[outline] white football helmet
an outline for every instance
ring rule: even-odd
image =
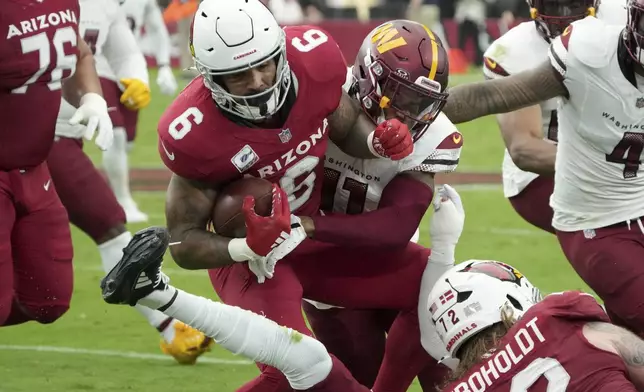
[[[284,30],[280,27],[271,12],[258,0],[202,0],[194,17],[191,29],[190,48],[197,69],[203,77],[205,86],[212,91],[212,95],[219,108],[246,119],[256,121],[264,119],[276,113],[284,103],[291,83],[291,74],[286,57],[286,38]],[[277,62],[275,82],[271,87],[260,93],[247,96],[240,96],[229,93],[220,82],[220,76],[242,72],[274,58]]]
[[[457,351],[468,339],[487,328],[502,321],[502,311],[511,312],[513,318],[518,319],[533,305],[541,300],[541,293],[520,272],[511,266],[500,262],[488,260],[469,260],[458,264],[442,275],[430,293],[428,304],[432,320],[449,356],[454,358]]]

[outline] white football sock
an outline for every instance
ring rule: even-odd
[[[125,232],[116,237],[97,246],[101,257],[103,270],[107,273],[119,262],[123,255],[123,250],[129,243],[132,238],[131,232]],[[141,305],[134,306],[148,321],[154,328],[158,328],[169,317],[160,312]],[[174,337],[175,332],[173,326],[174,320],[161,332],[166,341],[171,342]]]
[[[129,173],[127,149],[127,135],[124,127],[116,127],[114,130],[114,140],[112,145],[108,150],[103,152],[103,166],[108,178],[111,187],[118,201],[122,204],[130,200],[133,200],[130,192],[129,179]]]
[[[161,310],[166,315],[177,319],[213,338],[217,343],[235,354],[240,354],[252,360],[278,368],[285,375],[294,390],[306,390],[326,379],[332,369],[332,360],[322,343],[310,337],[277,324],[271,320],[249,311],[190,294],[169,285],[166,290],[154,292],[140,300],[138,304]]]

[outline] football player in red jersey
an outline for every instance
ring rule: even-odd
[[[193,269],[209,269],[213,284],[220,297],[227,303],[258,312],[300,331],[309,333],[301,313],[301,299],[305,287],[311,298],[334,302],[335,297],[372,307],[410,308],[416,305],[418,288],[410,284],[406,290],[394,290],[390,278],[380,275],[378,282],[390,287],[377,295],[371,290],[349,296],[349,286],[331,294],[329,285],[315,282],[316,269],[306,270],[307,284],[303,286],[298,275],[319,258],[345,264],[351,259],[353,265],[346,268],[345,280],[368,267],[359,250],[308,241],[275,268],[274,260],[284,256],[305,238],[298,218],[289,214],[314,215],[319,210],[324,155],[329,138],[352,155],[375,158],[374,153],[401,160],[413,151],[412,138],[406,125],[395,119],[384,122],[375,129],[358,105],[342,89],[346,75],[346,66],[336,42],[319,28],[298,26],[281,29],[265,6],[255,0],[237,4],[202,2],[193,22],[191,44],[197,68],[202,75],[188,85],[162,117],[159,126],[159,149],[164,162],[174,173],[168,190],[167,221],[173,240],[172,255],[181,267]],[[274,203],[281,206],[288,201],[285,214],[276,214],[266,219],[251,219],[252,199],[244,207],[247,217],[247,238],[230,239],[208,232],[206,228],[220,187],[245,175],[257,176],[276,183]],[[274,369],[265,369],[263,375],[241,390],[284,390],[290,388],[281,374]],[[382,252],[372,250],[372,264],[384,269],[401,255],[397,248]],[[402,278],[412,279],[417,268],[401,262]],[[283,233],[292,235],[273,252],[274,258],[265,258],[275,243],[282,240]],[[421,247],[408,247],[417,260],[429,252]],[[257,273],[261,281],[273,277],[260,285],[252,274]],[[302,265],[296,273],[295,264]],[[377,284],[375,279],[365,283]],[[293,262],[298,258],[306,263]]]
[[[82,123],[86,125],[85,138],[92,139],[97,131],[96,144],[103,149],[108,148],[112,140],[112,127],[96,73],[92,53],[78,33],[79,4],[77,0],[43,1],[31,0],[10,0],[3,3],[0,13],[0,28],[6,37],[0,48],[0,98],[2,108],[0,115],[0,244],[0,326],[12,325],[34,320],[44,324],[54,322],[68,309],[72,291],[72,248],[67,215],[55,191],[45,161],[54,141],[56,119],[62,96],[78,108],[70,120],[71,123]]]
[[[574,291],[551,294],[541,300],[539,292],[520,272],[507,264],[486,260],[469,260],[459,264],[442,276],[430,294],[428,303],[432,321],[450,357],[460,360],[458,366],[442,390],[444,392],[466,392],[475,391],[502,392],[528,391],[539,392],[554,391],[581,392],[594,391],[607,392],[618,391],[633,392],[644,386],[644,364],[641,359],[644,351],[644,341],[625,329],[611,324],[604,310],[591,295]]]

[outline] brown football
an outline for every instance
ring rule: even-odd
[[[246,230],[244,218],[242,211],[243,200],[245,196],[254,196],[255,200],[255,210],[258,215],[265,216],[270,215],[272,207],[272,183],[266,180],[254,177],[246,177],[231,183],[226,186],[219,192],[212,215],[213,228],[217,234],[227,237],[236,238],[242,238],[246,236]]]

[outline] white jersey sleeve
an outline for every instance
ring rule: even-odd
[[[458,164],[463,143],[463,139],[461,134],[450,120],[441,112],[434,122],[430,124],[425,132],[414,144],[414,152],[408,157],[402,160],[399,168],[399,172],[410,171],[418,171],[430,173],[446,173],[453,172],[456,168]]]
[[[142,53],[137,44],[123,11],[120,9],[114,21],[110,27],[109,33],[103,50],[103,54],[118,81],[123,78],[129,78],[138,79],[149,85],[149,78],[146,61]]]
[[[152,39],[154,44],[156,61],[159,66],[170,64],[171,50],[171,42],[169,33],[165,24],[161,10],[156,0],[147,0],[144,24],[146,34]]]
[[[541,36],[535,26],[534,22],[530,21],[519,24],[496,40],[489,47],[484,54],[483,72],[486,78],[491,79],[508,76],[534,68],[545,61],[545,54],[548,48],[548,44]]]

